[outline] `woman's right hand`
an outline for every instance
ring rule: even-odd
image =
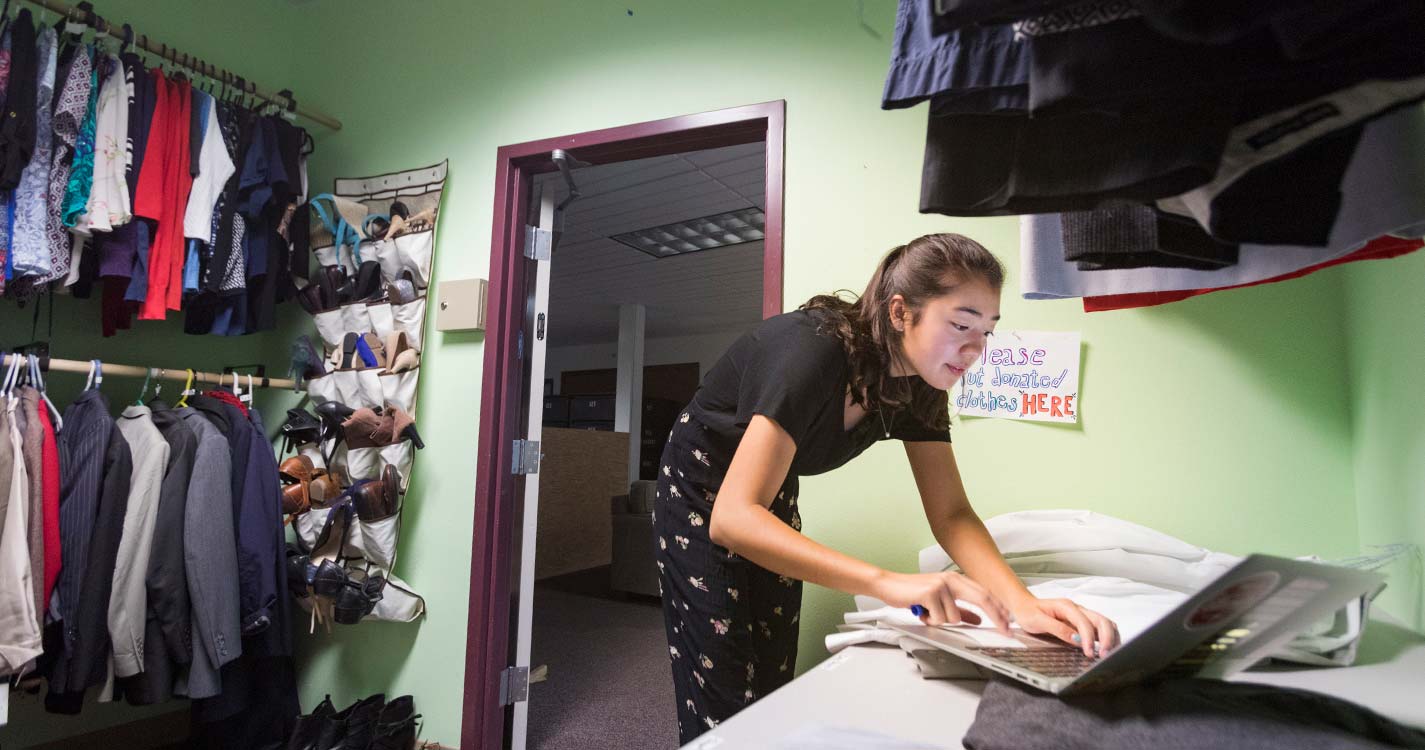
[[[1008,625],[1010,617],[1007,609],[980,584],[959,573],[946,571],[937,573],[907,574],[884,571],[874,583],[870,594],[891,606],[907,608],[918,604],[926,609],[920,620],[931,626],[946,624],[980,624],[980,618],[972,611],[962,611],[955,603],[956,598],[974,604],[987,614],[998,630],[1005,635],[1009,635]]]

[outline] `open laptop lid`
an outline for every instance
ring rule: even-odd
[[[1279,646],[1351,600],[1376,589],[1384,579],[1378,573],[1263,555],[1250,555],[1073,682],[1068,691],[1100,691],[1152,677],[1227,677],[1249,667]]]

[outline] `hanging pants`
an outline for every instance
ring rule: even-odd
[[[713,504],[731,456],[712,452],[707,428],[686,412],[676,422],[661,460],[654,508],[655,550],[677,705],[680,742],[685,744],[791,679],[795,669],[802,582],[772,573],[712,542],[708,533]],[[802,525],[797,510],[797,477],[789,476],[769,509],[776,517],[799,531]]]

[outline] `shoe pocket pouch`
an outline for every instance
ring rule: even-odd
[[[313,509],[298,516],[293,525],[298,536],[302,542],[305,550],[310,551],[314,549],[317,541],[331,511],[328,507],[323,509]]]
[[[306,382],[307,392],[316,405],[330,401],[339,401],[341,397],[337,385],[336,373],[329,373],[317,377],[309,378]]]
[[[365,479],[379,479],[383,464],[380,454],[381,449],[373,447],[365,448],[347,448],[347,468],[350,480],[354,482]]]
[[[393,317],[393,329],[399,331],[405,331],[413,344],[418,350],[423,348],[422,344],[423,340],[422,336],[425,318],[427,298],[423,296],[411,302],[399,305],[390,305]]]
[[[425,288],[429,282],[433,252],[434,231],[420,231],[401,235],[393,239],[384,240],[374,243],[375,258],[380,263],[384,280],[388,282],[396,280],[403,271],[411,271],[416,279],[418,287]]]
[[[382,463],[382,469],[386,465],[391,465],[395,467],[404,481],[411,475],[411,469],[413,461],[413,444],[408,440],[402,441],[379,449]]]
[[[376,620],[395,622],[412,622],[426,611],[424,599],[412,591],[409,585],[399,578],[388,575],[388,581],[383,590],[383,597],[368,618]]]
[[[385,400],[405,412],[412,413],[419,375],[419,368],[396,373],[387,373],[379,376],[382,393]]]
[[[358,521],[361,528],[361,556],[369,563],[385,571],[389,571],[395,560],[400,524],[400,512],[389,517],[376,521]]]
[[[326,375],[335,381],[338,400],[342,403],[353,408],[365,407],[374,409],[383,405],[383,395],[378,370],[371,368],[360,370],[340,370]]]
[[[341,346],[344,335],[348,330],[346,318],[345,308],[339,308],[319,313],[313,316],[318,332],[322,340],[328,347],[337,348]]]

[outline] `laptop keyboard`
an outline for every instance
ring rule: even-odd
[[[977,653],[1051,677],[1072,677],[1080,674],[1096,664],[1098,660],[1087,657],[1080,651],[1069,648],[1043,648],[1035,649],[993,648],[987,647],[974,649]]]

